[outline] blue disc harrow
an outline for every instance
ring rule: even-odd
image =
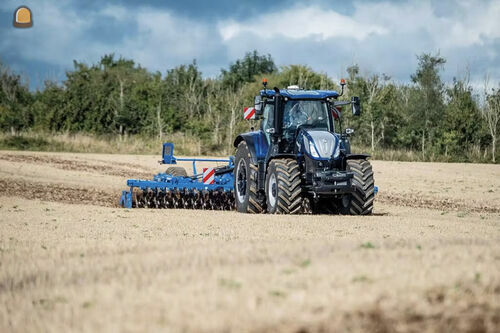
[[[192,161],[193,175],[189,177],[183,168],[177,167],[169,167],[166,172],[155,175],[152,180],[141,180],[131,179],[127,181],[128,190],[123,191],[120,201],[121,206],[127,208],[177,208],[219,210],[233,210],[235,205],[233,172],[234,166],[234,157],[230,155],[229,159],[215,159],[177,158],[173,156],[174,144],[164,142],[163,147],[161,164],[167,164],[174,165],[181,161]],[[196,171],[196,162],[223,162],[228,164],[220,167],[205,168],[201,174]]]

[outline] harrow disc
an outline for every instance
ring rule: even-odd
[[[213,191],[203,190],[202,191],[186,189],[149,189],[141,190],[135,189],[132,193],[132,208],[154,208],[181,209],[222,210],[233,210],[235,205],[235,199],[233,191],[229,191],[217,190]]]

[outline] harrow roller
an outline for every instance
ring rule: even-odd
[[[172,190],[166,189],[155,190],[151,189],[147,189],[143,190],[133,189],[131,197],[131,208],[146,208],[169,209],[189,209],[212,210],[230,210],[234,209],[234,195],[233,191],[215,190],[216,191],[198,190],[191,190],[185,189],[181,191],[177,189]],[[124,191],[123,197],[129,195],[129,191]],[[122,203],[123,208],[127,206]]]

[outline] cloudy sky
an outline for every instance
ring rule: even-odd
[[[408,81],[416,66],[416,55],[424,52],[439,53],[448,60],[443,75],[446,80],[461,76],[468,67],[473,82],[480,83],[487,72],[496,83],[500,78],[500,0],[483,0],[355,1],[313,0],[309,1],[257,0],[247,1],[225,0],[132,1],[80,0],[27,0],[21,1],[3,0],[0,4],[0,60],[29,78],[32,88],[41,85],[45,79],[62,80],[66,69],[71,69],[73,59],[93,64],[106,52],[133,59],[146,68],[164,73],[168,69],[196,59],[204,76],[217,76],[221,68],[254,49],[262,53],[270,53],[278,65],[305,64],[334,78],[344,75],[346,66],[358,63],[364,73],[385,73],[399,81]],[[26,5],[33,11],[34,25],[31,29],[17,29],[12,26],[13,10],[22,4]]]

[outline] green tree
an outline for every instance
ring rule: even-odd
[[[491,144],[492,162],[496,163],[496,145],[500,131],[500,88],[493,88],[489,91],[487,81],[486,79],[484,96],[485,98],[485,103],[483,109],[483,115],[487,125],[488,131],[490,135],[491,139]]]
[[[255,49],[253,52],[249,52],[241,59],[239,59],[234,63],[230,65],[228,70],[224,69],[221,70],[223,85],[232,89],[236,90],[246,83],[252,82],[255,80],[255,76],[259,74],[267,74],[275,72],[277,69],[271,56],[272,55],[260,55]]]
[[[61,120],[64,116],[64,112],[66,104],[66,95],[64,89],[59,85],[50,81],[45,81],[43,90],[37,91],[34,95],[34,101],[30,108],[34,121],[33,128],[38,131],[49,131],[58,132],[63,130],[63,124]]]
[[[29,91],[27,85],[22,82],[20,75],[15,74],[6,66],[0,62],[0,127],[3,131],[8,130],[14,133],[25,128],[29,128],[32,124],[33,119],[28,107],[32,102],[32,96]]]
[[[116,60],[113,55],[106,55],[101,58],[100,62],[89,67],[85,64],[74,61],[74,70],[67,73],[67,79],[65,83],[66,105],[64,116],[64,129],[72,132],[81,131],[99,134],[117,133],[121,136],[125,133],[136,133],[140,131],[140,125],[141,113],[145,113],[144,109],[138,107],[143,101],[131,95],[133,90],[141,87],[149,81],[151,75],[145,69],[135,65],[134,61],[121,58]]]
[[[390,76],[374,74],[369,77],[364,77],[359,74],[359,65],[354,65],[347,68],[348,75],[346,97],[357,96],[361,98],[363,111],[361,117],[352,117],[348,112],[344,112],[347,127],[351,121],[356,129],[356,136],[353,138],[356,143],[360,143],[371,147],[372,153],[380,145],[384,146],[395,144],[396,141],[395,136],[401,124],[401,105],[399,93],[396,85],[390,81]]]
[[[426,145],[426,141],[429,141],[429,145],[433,144],[436,137],[439,133],[442,116],[442,112],[444,109],[444,103],[443,96],[444,86],[441,80],[439,72],[447,61],[438,54],[434,56],[425,53],[417,57],[418,61],[418,67],[415,74],[410,77],[416,86],[416,98],[410,108],[411,120],[416,134],[420,133],[422,157],[425,159]]]
[[[198,134],[205,131],[205,124],[199,120],[205,111],[205,105],[202,100],[205,94],[205,83],[199,70],[195,60],[191,64],[179,66],[173,69],[168,70],[164,80],[165,88],[165,107],[175,113],[166,115],[168,126],[174,130],[183,131],[189,131]]]
[[[288,66],[283,66],[278,76],[277,83],[279,87],[286,87],[290,85],[297,85],[303,89],[333,89],[335,86],[332,80],[325,74],[317,73],[307,66],[299,65],[292,65]]]
[[[463,79],[453,78],[453,85],[446,89],[446,94],[448,98],[448,102],[444,110],[444,120],[442,123],[442,136],[440,142],[444,152],[445,156],[451,155],[465,157],[466,148],[473,144],[479,145],[482,132],[482,127],[481,116],[477,104],[472,95],[473,91],[469,83],[468,76]]]

